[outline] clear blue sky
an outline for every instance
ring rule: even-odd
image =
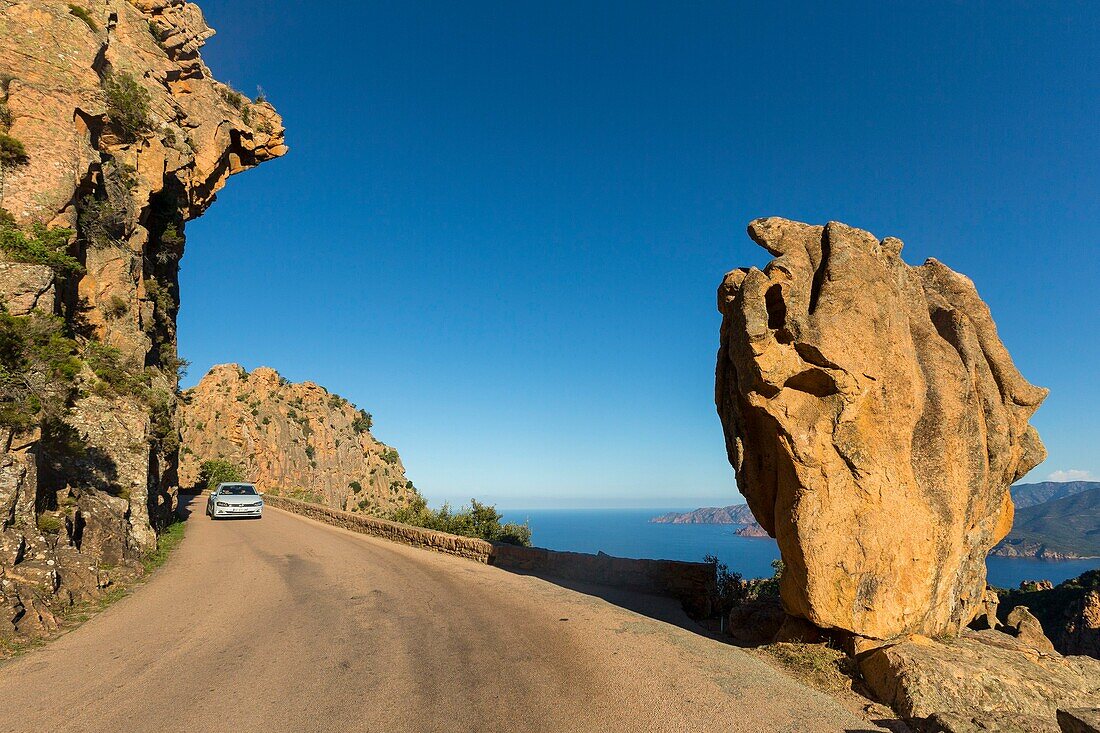
[[[293,380],[313,379],[374,412],[377,436],[399,448],[411,477],[432,502],[480,496],[512,509],[548,506],[695,506],[739,501],[713,405],[713,372],[719,324],[714,291],[726,270],[768,261],[743,231],[754,216],[777,215],[818,223],[833,219],[904,239],[910,264],[933,255],[975,279],[1024,375],[1053,392],[1035,419],[1051,456],[1029,479],[1100,472],[1098,300],[1100,220],[1100,3],[1088,2],[797,3],[701,2],[412,2],[304,3],[285,0],[207,0],[201,4],[217,32],[204,53],[216,76],[250,93],[261,84],[285,118],[291,155],[233,179],[209,214],[189,225],[181,282],[180,349],[193,363],[190,384],[217,362],[272,366]]]

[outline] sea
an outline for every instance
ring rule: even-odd
[[[740,537],[734,533],[738,526],[697,524],[656,524],[648,520],[667,512],[685,512],[691,509],[671,508],[667,509],[557,509],[501,510],[506,522],[527,522],[532,530],[532,545],[555,550],[594,553],[601,551],[617,557],[701,561],[705,555],[715,555],[732,570],[747,578],[772,576],[772,561],[779,558],[778,547],[773,539]],[[1032,559],[989,557],[987,563],[989,585],[1004,588],[1016,588],[1024,580],[1049,580],[1056,584],[1100,566],[1100,558],[1079,560],[1051,561]]]

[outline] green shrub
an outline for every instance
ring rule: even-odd
[[[211,459],[201,462],[199,483],[201,487],[213,490],[221,483],[239,482],[244,481],[244,474],[242,469],[232,462],[222,459]]]
[[[108,319],[113,320],[120,318],[129,311],[129,304],[125,299],[118,295],[113,295],[104,306],[104,314]]]
[[[81,20],[94,32],[98,32],[99,28],[97,24],[86,9],[80,6],[73,4],[69,4],[70,13]]]
[[[7,166],[20,165],[28,161],[28,157],[24,146],[22,142],[9,134],[0,132],[0,164]]]
[[[223,98],[229,105],[235,109],[240,110],[245,107],[246,101],[244,95],[227,85],[223,88],[222,93]]]
[[[382,460],[389,464],[396,464],[399,459],[399,453],[394,449],[387,446],[380,455]]]
[[[305,453],[308,459],[313,463],[315,455],[315,450],[313,446],[308,444],[305,448]]]
[[[393,521],[464,536],[476,537],[490,541],[529,546],[531,541],[531,533],[528,524],[500,523],[501,516],[494,506],[480,503],[476,499],[472,499],[469,507],[454,512],[447,503],[437,510],[430,510],[422,496],[417,495],[406,506],[393,510],[387,517]]]
[[[98,379],[110,386],[116,394],[132,394],[136,388],[135,382],[141,381],[134,372],[138,371],[135,366],[125,364],[120,350],[96,341],[89,341],[84,345],[83,354],[84,360]]]
[[[353,492],[357,494],[362,492],[362,485],[357,481],[351,481],[349,484],[349,488],[351,488]]]
[[[63,528],[64,524],[61,518],[52,514],[44,514],[37,517],[37,526],[40,531],[46,534],[59,534]]]
[[[78,229],[82,238],[90,247],[101,249],[112,245],[117,246],[124,235],[129,212],[123,202],[106,198],[98,198],[92,195],[87,195],[80,200],[77,207],[78,217]]]
[[[150,110],[150,94],[127,72],[117,72],[109,71],[104,76],[102,84],[106,96],[108,117],[126,142],[133,142],[151,127]]]
[[[368,431],[372,428],[373,420],[372,415],[363,409],[359,409],[357,417],[353,419],[352,426],[353,429],[358,435]]]
[[[142,561],[145,572],[150,572],[165,563],[170,553],[183,541],[186,524],[182,521],[174,520],[161,530],[157,537],[156,548],[144,557]]]
[[[171,325],[171,313],[176,309],[177,305],[168,287],[163,285],[154,278],[148,278],[143,282],[147,298],[155,304],[155,318],[160,325],[167,327]]]
[[[163,42],[166,37],[165,30],[157,23],[153,20],[148,20],[148,29],[155,42],[163,49],[165,49]]]
[[[48,228],[40,223],[33,224],[29,235],[16,227],[9,213],[0,208],[0,249],[10,258],[19,262],[46,265],[62,276],[82,273],[84,269],[80,262],[68,254],[69,240],[73,233],[70,229]]]
[[[65,324],[61,318],[36,312],[28,316],[14,316],[0,311],[0,426],[13,429],[28,429],[49,419],[59,419],[76,390],[76,378],[83,366],[76,354],[78,344],[65,334]]]

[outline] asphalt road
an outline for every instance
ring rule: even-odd
[[[0,732],[257,731],[491,732],[810,731],[863,731],[875,729],[832,699],[794,681],[744,651],[548,581],[359,535],[268,508],[264,520],[209,521],[196,501],[183,544],[149,582],[73,632],[0,667]],[[652,609],[676,616],[676,609],[653,600]]]

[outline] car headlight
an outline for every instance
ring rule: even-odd
[[[225,502],[217,501],[215,506],[222,507],[226,507],[230,506],[229,504]]]

